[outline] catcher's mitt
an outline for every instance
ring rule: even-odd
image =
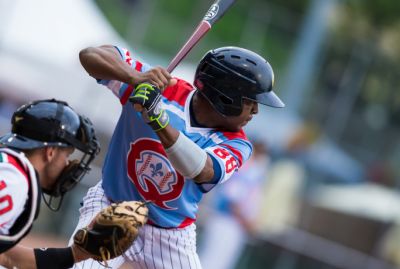
[[[129,201],[131,202],[112,203],[109,207],[105,208],[99,212],[88,226],[77,231],[74,236],[74,243],[82,250],[90,254],[96,260],[105,262],[122,254],[127,250],[136,238],[138,234],[138,229],[144,225],[148,218],[148,209],[145,203],[136,201]]]

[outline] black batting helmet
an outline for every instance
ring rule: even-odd
[[[223,47],[207,52],[200,62],[196,70],[194,84],[201,93],[207,98],[217,111],[226,116],[238,116],[242,111],[242,99],[244,98],[266,105],[274,107],[284,107],[284,103],[279,98],[273,91],[274,75],[272,68],[266,60],[257,54],[246,49],[235,47]]]
[[[57,180],[52,190],[44,190],[46,193],[56,197],[64,194],[78,183],[89,169],[90,170],[89,166],[99,151],[99,144],[95,134],[94,127],[89,119],[77,113],[65,102],[52,99],[32,102],[22,106],[14,113],[11,120],[12,126],[11,132],[0,138],[0,145],[19,150],[28,150],[50,146],[65,147],[73,147],[79,150],[84,154],[81,160],[74,160],[70,166],[62,174]]]

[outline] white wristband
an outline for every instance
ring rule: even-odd
[[[173,166],[179,173],[185,177],[194,179],[193,178],[200,174],[205,166],[207,158],[207,153],[196,144],[180,132],[179,136],[176,142],[170,147],[166,149],[166,153],[169,160]]]

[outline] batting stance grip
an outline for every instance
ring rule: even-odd
[[[216,0],[210,8],[196,29],[184,45],[172,60],[168,66],[167,69],[168,72],[172,72],[175,68],[190,51],[199,41],[211,28],[214,23],[224,15],[227,10],[229,9],[236,0]]]

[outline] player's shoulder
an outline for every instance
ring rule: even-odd
[[[144,62],[139,55],[135,54],[135,56],[129,49],[119,46],[115,46],[113,47],[117,50],[121,57],[123,61],[136,70],[140,72],[144,72],[150,69],[151,67],[148,63]]]
[[[244,131],[241,129],[240,131],[234,132],[228,132],[224,131],[220,132],[220,137],[222,141],[218,145],[221,146],[229,150],[238,157],[240,165],[241,166],[243,161],[248,159],[250,157],[252,150],[252,145]]]
[[[25,177],[29,174],[27,164],[29,162],[25,156],[21,153],[11,150],[12,149],[1,148],[0,151],[0,162],[3,166],[8,167],[15,171],[17,171]]]
[[[245,141],[249,143],[250,143],[248,138],[246,134],[243,129],[238,130],[240,131],[235,132],[223,131],[219,131],[219,132],[224,140],[232,140],[236,139]]]
[[[186,100],[188,96],[194,89],[193,85],[192,85],[188,82],[182,79],[177,79],[177,83],[172,86],[167,87],[163,92],[163,96],[169,101],[172,102],[174,101],[183,106],[184,106]]]

